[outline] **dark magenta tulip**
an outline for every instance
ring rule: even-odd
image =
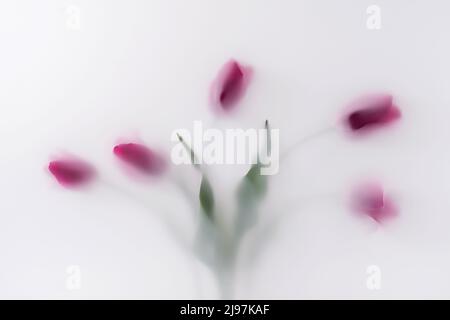
[[[351,104],[344,120],[347,127],[353,132],[361,132],[371,128],[380,127],[391,123],[400,118],[401,113],[398,107],[394,104],[392,95],[386,94],[381,94],[377,95],[372,95],[364,96],[358,99]]]
[[[222,67],[212,85],[211,90],[211,101],[213,105],[220,108],[221,110],[226,111],[233,109],[245,93],[249,81],[250,69],[241,65],[235,60],[230,60]]]

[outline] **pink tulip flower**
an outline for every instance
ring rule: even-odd
[[[351,204],[356,213],[365,215],[371,218],[376,222],[381,223],[388,219],[397,216],[397,210],[391,198],[386,195],[381,185],[377,183],[366,183],[357,187],[352,194]]]
[[[166,166],[165,162],[162,157],[152,150],[146,146],[142,144],[134,143],[123,143],[115,146],[113,150],[114,154],[122,161],[130,167],[143,174],[148,175],[155,175],[160,174],[164,170]]]
[[[401,117],[401,113],[398,107],[394,104],[392,95],[386,94],[379,94],[377,95],[367,95],[359,98],[350,105],[344,119],[345,126],[352,132],[362,132],[371,129],[384,126],[392,123]]]
[[[211,89],[211,102],[213,106],[223,111],[229,111],[235,107],[246,91],[251,73],[250,68],[242,66],[235,60],[230,60],[222,67],[212,84]]]
[[[95,175],[96,175],[95,170],[90,164],[82,160],[73,158],[66,158],[64,159],[54,160],[49,163],[48,168],[51,174],[55,177],[59,184],[65,187],[71,188],[83,186],[91,182]]]

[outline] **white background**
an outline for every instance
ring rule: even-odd
[[[185,244],[189,247],[196,221],[187,203],[163,177],[147,184],[132,181],[121,171],[110,150],[119,139],[140,139],[152,146],[170,152],[172,130],[191,127],[195,119],[220,128],[259,127],[267,117],[280,132],[282,148],[335,123],[348,101],[365,92],[391,91],[403,114],[401,121],[391,128],[359,140],[350,139],[338,131],[303,145],[271,181],[270,194],[261,213],[261,221],[278,221],[272,231],[263,231],[261,238],[249,237],[248,242],[266,240],[260,254],[252,255],[244,250],[236,290],[236,298],[450,298],[450,233],[450,127],[448,123],[450,103],[450,49],[448,38],[450,5],[448,1],[391,0],[374,2],[361,0],[322,1],[192,0],[63,1],[1,0],[0,5],[0,265],[0,298],[216,298],[215,285],[207,270],[178,245],[160,217],[170,218],[186,237]],[[220,66],[231,57],[254,67],[254,76],[246,96],[233,115],[215,121],[208,105],[208,88]],[[371,221],[355,216],[346,205],[349,190],[364,178],[380,179],[401,210],[398,218],[380,227]],[[63,150],[84,157],[96,165],[104,181],[85,191],[69,191],[59,187],[45,169],[49,159]],[[234,188],[245,167],[218,167],[214,172],[214,187],[220,195],[220,203],[231,212]],[[374,3],[381,8],[381,30],[368,30],[366,8]],[[368,290],[366,268],[376,264],[381,270],[381,290]],[[67,267],[72,265],[81,267],[81,289],[67,290]],[[72,5],[80,9],[80,30],[71,30],[66,9]],[[192,191],[198,189],[198,178],[188,166],[173,171],[190,175]]]

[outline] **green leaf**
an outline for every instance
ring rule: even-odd
[[[258,208],[261,201],[266,194],[268,185],[267,176],[260,174],[260,164],[258,163],[252,166],[241,182],[238,189],[238,210],[235,223],[237,236],[239,238],[250,228],[257,222],[258,216]]]
[[[237,235],[238,238],[242,236],[247,230],[257,222],[259,204],[267,193],[268,183],[268,176],[264,175],[261,175],[261,169],[262,165],[258,157],[257,163],[252,165],[249,170],[243,178],[237,190],[238,204],[238,210],[235,223]],[[266,119],[265,123],[265,127],[267,134],[266,146],[268,155],[270,155],[271,150],[271,146],[269,122]]]
[[[181,135],[177,133],[177,136],[179,140],[190,155],[191,161],[191,163],[195,168],[200,169],[198,158],[195,153],[193,149],[186,143]]]
[[[267,185],[268,183],[266,175],[261,175],[261,169],[262,165],[258,159],[257,163],[253,164],[245,176],[241,185],[241,191],[247,196],[251,196],[258,199],[262,198],[265,194],[267,190]],[[268,155],[270,156],[271,150],[271,144],[270,129],[268,120],[265,121],[265,126],[267,137],[266,143],[267,143],[266,147]],[[250,190],[243,190],[248,189]]]
[[[267,143],[266,147],[267,151],[267,155],[270,156],[271,154],[271,145],[272,145],[270,132],[270,128],[268,120],[266,120],[265,123],[266,134],[267,140],[266,139]]]
[[[250,189],[249,192],[251,192],[254,197],[260,198],[265,195],[267,188],[267,176],[261,174],[261,164],[257,163],[252,166],[244,178],[244,183],[243,187]]]
[[[241,182],[237,190],[238,194],[238,219],[237,223],[247,225],[253,223],[256,218],[256,210],[260,201],[262,200],[266,193],[268,184],[267,176],[260,174],[261,165],[258,163],[253,165],[244,177]]]
[[[214,207],[214,197],[213,193],[212,188],[209,181],[205,175],[203,175],[202,178],[199,195],[200,204],[203,211],[210,219],[213,219]]]

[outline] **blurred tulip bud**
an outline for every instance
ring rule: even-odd
[[[386,219],[394,217],[397,215],[397,211],[393,202],[385,193],[381,185],[376,183],[366,183],[357,187],[352,194],[352,205],[354,210],[358,213],[368,216],[379,223],[383,223]]]
[[[135,143],[127,143],[121,144],[115,146],[113,150],[114,154],[122,161],[130,167],[143,174],[148,175],[157,175],[163,172],[166,166],[164,159],[155,152],[144,145]]]
[[[92,181],[96,174],[94,168],[88,163],[82,160],[74,158],[67,158],[49,162],[48,169],[51,173],[62,186],[70,188],[83,186]]]
[[[346,115],[344,120],[347,127],[353,132],[361,132],[366,130],[366,129],[378,127],[389,124],[394,121],[400,118],[401,114],[400,110],[393,103],[393,96],[386,94],[381,94],[377,95],[369,95],[361,97],[352,103],[349,107],[349,111]]]
[[[242,66],[236,60],[230,60],[222,67],[212,84],[211,91],[211,101],[212,105],[224,111],[228,111],[232,109],[244,95],[248,84],[251,72],[250,68]]]

